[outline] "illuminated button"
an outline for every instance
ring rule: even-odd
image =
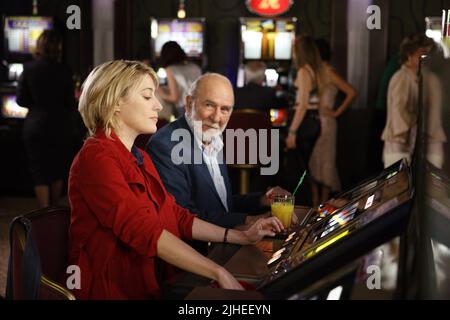
[[[343,287],[341,286],[339,286],[330,291],[328,295],[326,300],[339,300],[341,297],[341,293],[342,295]]]
[[[376,195],[371,195],[367,200],[364,208],[365,210],[371,207],[373,203],[374,197]]]
[[[267,263],[267,265],[271,265],[272,264],[281,258],[281,255],[277,255],[279,256],[275,256],[270,259]]]
[[[296,232],[291,233],[286,239],[285,242],[289,242],[296,234]]]
[[[286,249],[284,246],[283,248],[282,248],[273,254],[273,257],[281,255]]]

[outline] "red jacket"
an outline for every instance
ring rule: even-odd
[[[192,227],[194,216],[185,209],[177,205],[173,197],[167,193],[151,160],[145,152],[139,150],[144,162],[140,166],[137,159],[112,132],[111,139],[105,136],[104,132],[99,132],[87,139],[74,161],[70,171],[68,192],[71,208],[71,221],[69,233],[69,264],[80,266],[81,276],[81,289],[73,289],[78,299],[135,299],[158,298],[161,292],[158,283],[161,279],[161,272],[156,273],[156,265],[162,261],[157,258],[157,241],[164,229],[181,238],[189,241],[192,237]],[[162,271],[167,271],[168,264],[163,264]]]

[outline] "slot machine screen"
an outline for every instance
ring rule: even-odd
[[[161,20],[151,19],[151,34],[155,56],[159,57],[163,45],[169,41],[176,41],[182,48],[188,57],[199,58],[202,56],[204,49],[204,19],[185,19],[181,20],[173,19]]]
[[[270,119],[273,127],[282,127],[287,125],[288,117],[288,110],[286,109],[276,109],[272,108],[274,109],[270,109]]]
[[[36,47],[37,40],[43,31],[49,29],[53,29],[53,19],[50,17],[39,17],[11,16],[9,17],[5,17],[4,23],[5,47],[6,54],[9,58],[15,55],[32,55]]]
[[[328,224],[322,229],[316,231],[320,232],[314,236],[313,244],[317,242],[321,239],[325,237],[334,230],[338,230],[342,226],[344,230],[335,232],[336,234],[330,237],[325,241],[316,246],[313,245],[311,249],[299,257],[301,259],[307,259],[315,255],[324,249],[325,249],[337,241],[350,235],[391,210],[400,204],[401,200],[398,199],[401,197],[395,197],[378,206],[378,207],[364,215],[362,213],[361,209],[354,208],[354,210],[346,211],[344,217],[339,217],[339,220],[330,219]],[[346,229],[345,226],[361,215],[363,215]],[[381,200],[381,197],[377,198]]]
[[[28,108],[25,108],[18,105],[16,101],[16,96],[14,95],[5,95],[1,96],[1,114],[3,118],[17,118],[21,119],[25,118],[28,112]]]
[[[376,189],[372,191],[343,207],[327,218],[315,224],[309,237],[313,238],[313,243],[319,240],[335,230],[346,225],[357,217],[368,211],[370,212],[359,219],[363,223],[369,222],[388,211],[394,206],[398,205],[397,201],[397,197],[408,190],[409,183],[406,171],[389,173],[383,183]]]
[[[368,193],[372,193],[375,189],[383,186],[390,180],[395,180],[397,174],[401,173],[407,167],[406,160],[401,160],[387,168],[377,175],[364,181],[355,187],[336,195],[325,203],[320,205],[316,210],[312,211],[305,221],[305,225],[311,225],[319,221],[333,213],[340,208],[342,208],[351,202],[363,196]]]
[[[8,65],[8,79],[11,81],[17,81],[22,73],[23,71],[23,64],[19,63],[13,63]]]
[[[295,36],[295,19],[269,19],[247,18],[241,18],[241,38],[243,45],[244,59],[250,60],[254,59],[261,60],[290,60],[292,57],[292,47]]]
[[[388,180],[375,190],[335,211],[334,213],[322,219],[318,219],[311,227],[304,229],[303,236],[298,236],[298,240],[290,252],[294,255],[298,252],[307,252],[307,254],[301,256],[301,259],[308,258],[321,251],[342,238],[346,237],[353,232],[363,226],[368,224],[400,204],[402,198],[408,197],[408,189],[410,184],[407,172],[403,171],[392,180]],[[273,259],[272,263],[276,262],[281,257],[277,256],[278,259]]]
[[[440,17],[427,17],[425,18],[426,24],[426,36],[432,39],[437,43],[440,43],[442,36],[442,18]]]
[[[276,87],[278,83],[279,76],[278,72],[274,69],[266,69],[265,72],[266,81],[266,85],[269,87]]]
[[[269,297],[282,297],[294,293],[295,289],[291,284],[295,282],[298,286],[309,285],[312,277],[321,277],[323,272],[332,262],[337,268],[396,236],[404,229],[410,212],[413,195],[412,177],[409,170],[404,169],[391,177],[362,197],[354,200],[323,219],[312,225],[290,234],[281,248],[275,252],[267,263],[270,273],[262,282],[257,289]]]

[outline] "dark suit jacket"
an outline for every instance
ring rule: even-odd
[[[282,99],[277,99],[275,89],[268,87],[261,86],[253,83],[249,83],[243,87],[235,89],[235,100],[234,109],[242,109],[246,108],[255,109],[265,112],[269,112],[271,108],[281,107],[283,103]]]
[[[244,223],[247,214],[255,214],[261,212],[262,209],[259,202],[263,193],[254,193],[246,195],[232,195],[226,164],[219,164],[227,191],[227,204],[230,211],[227,212],[216,190],[211,176],[205,163],[197,164],[193,164],[193,157],[194,145],[198,148],[193,135],[188,125],[184,116],[183,116],[159,130],[156,134],[152,136],[145,149],[152,159],[157,170],[166,188],[175,198],[179,205],[198,215],[202,219],[217,225],[224,227],[231,228]],[[186,158],[191,160],[191,164],[175,164],[171,159],[172,150],[178,143],[183,143],[184,150],[187,150]],[[178,129],[184,129],[191,141],[171,141],[172,133]]]

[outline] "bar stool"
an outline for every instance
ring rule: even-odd
[[[68,253],[68,235],[70,220],[70,209],[66,207],[50,207],[33,211],[29,213],[15,218],[10,224],[10,246],[11,250],[9,261],[7,287],[7,299],[20,300],[75,300],[74,295],[65,287],[65,281]]]
[[[259,129],[265,129],[269,130],[267,145],[268,152],[270,152],[270,129],[272,128],[269,116],[267,113],[253,109],[240,109],[233,112],[227,125],[227,129],[224,133],[225,150],[224,152],[226,160],[226,142],[227,130],[230,129],[236,130],[241,128],[245,132],[249,129],[256,129],[257,145],[256,150],[259,155]],[[227,165],[231,168],[239,170],[240,178],[240,186],[239,190],[240,194],[245,194],[249,193],[250,175],[251,170],[257,169],[261,167],[258,156],[257,157],[257,164],[250,164],[250,150],[249,139],[246,138],[245,143],[245,163],[241,164],[237,163],[238,155],[237,145],[234,142],[234,153],[233,162]]]

